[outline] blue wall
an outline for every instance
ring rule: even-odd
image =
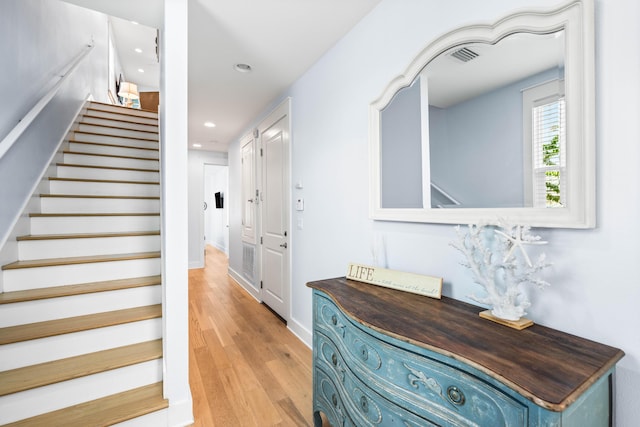
[[[291,211],[292,223],[304,219],[304,228],[292,230],[292,318],[289,326],[311,331],[311,291],[305,285],[308,281],[345,275],[348,262],[372,263],[374,243],[383,240],[389,268],[444,277],[444,294],[461,300],[478,291],[467,270],[459,264],[461,255],[448,245],[456,237],[451,225],[384,222],[369,220],[368,106],[429,42],[454,28],[472,23],[485,23],[525,7],[555,7],[561,3],[556,0],[494,0],[479,2],[468,0],[384,0],[282,96],[292,96],[292,183],[303,182],[304,189],[291,189],[293,199],[305,197],[305,212]],[[532,306],[528,314],[535,322],[621,348],[628,354],[618,366],[615,401],[618,427],[635,427],[640,417],[640,406],[637,401],[640,387],[640,312],[637,307],[640,296],[636,266],[640,257],[640,199],[638,195],[640,147],[640,54],[638,50],[640,5],[636,0],[596,0],[596,52],[597,228],[592,230],[544,229],[534,230],[550,243],[544,249],[553,266],[545,276],[552,286],[542,291],[531,289]],[[239,145],[236,141],[230,151],[230,192],[239,191]],[[234,225],[231,236],[230,267],[241,272],[241,241],[238,227]]]

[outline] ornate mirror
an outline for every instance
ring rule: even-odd
[[[541,227],[591,228],[595,226],[594,45],[592,0],[576,0],[554,10],[519,11],[488,25],[471,25],[448,33],[429,44],[414,60],[403,74],[394,79],[370,108],[371,212],[372,219],[417,222],[448,223],[494,222],[498,219]]]

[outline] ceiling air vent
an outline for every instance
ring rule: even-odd
[[[479,56],[478,53],[475,52],[466,47],[455,51],[450,55],[463,62],[467,62]]]

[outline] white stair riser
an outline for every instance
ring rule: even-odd
[[[97,399],[110,395],[162,381],[162,359],[151,361],[71,380],[5,396],[0,397],[0,424],[8,423]]]
[[[141,146],[147,146],[147,144],[153,144],[158,145],[159,142],[148,139],[140,139],[126,138],[114,136],[104,135],[98,135],[89,133],[75,132],[73,139],[79,141],[99,143],[116,145],[131,146],[138,146],[135,144],[145,144]]]
[[[156,149],[145,149],[130,147],[94,144],[75,142],[70,142],[69,147],[69,151],[76,153],[103,154],[117,156],[125,156],[151,159],[158,160],[159,158],[159,151]]]
[[[132,260],[89,263],[44,267],[26,268],[2,271],[4,292],[41,288],[71,284],[78,284],[138,277],[152,276],[161,274],[160,258],[150,258]]]
[[[70,166],[57,166],[57,176],[61,178],[86,179],[119,180],[134,181],[159,182],[159,172],[151,172],[135,170],[128,170]]]
[[[93,109],[103,111],[112,112],[129,116],[130,117],[140,117],[157,118],[157,113],[136,109],[127,108],[119,106],[113,106],[105,104],[95,103],[90,103],[90,108]]]
[[[162,410],[153,412],[121,423],[114,424],[110,427],[136,427],[167,426],[171,425],[169,420],[168,409],[164,409]]]
[[[100,328],[21,342],[0,346],[0,371],[10,370],[51,361],[134,344],[162,338],[162,318],[156,318],[141,321]]]
[[[137,159],[116,157],[98,156],[84,154],[64,153],[64,163],[108,167],[131,168],[149,170],[159,170],[159,161],[156,159],[151,159],[147,160],[143,159]]]
[[[162,302],[161,286],[157,285],[79,295],[0,305],[0,328],[46,321],[64,318],[87,315],[101,312],[112,311],[158,304]]]
[[[87,138],[92,134],[82,134],[78,133],[75,137],[69,140],[72,144],[74,142],[88,144],[104,144],[110,146],[130,148],[159,150],[159,143],[156,141],[151,141],[136,139],[118,138],[117,141],[111,142],[96,142],[91,140],[97,138]]]
[[[158,214],[153,216],[99,216],[77,217],[33,217],[30,219],[31,225],[31,234],[35,235],[54,234],[77,233],[91,233],[124,232],[155,231],[160,229],[160,218]]]
[[[144,131],[117,128],[113,127],[109,127],[97,125],[79,123],[77,131],[115,136],[153,140],[158,140],[158,134]]]
[[[143,184],[129,183],[82,181],[68,181],[50,180],[50,194],[81,195],[94,195],[127,196],[156,197],[160,197],[160,189],[159,184]]]
[[[160,203],[158,199],[129,199],[95,198],[51,197],[41,197],[41,205],[42,213],[154,213],[160,211]]]
[[[107,118],[94,117],[88,116],[84,116],[82,119],[82,123],[85,124],[103,126],[111,127],[115,126],[121,128],[140,131],[154,132],[157,133],[158,131],[158,125],[154,123],[148,124],[131,122],[120,120],[111,120]]]
[[[141,117],[103,111],[98,110],[91,107],[87,111],[86,115],[93,117],[117,120],[122,122],[141,123],[149,125],[158,126],[158,122],[157,118]]]
[[[126,253],[149,252],[160,251],[161,243],[159,235],[152,235],[148,236],[133,236],[111,237],[67,239],[33,240],[23,240],[18,243],[19,260],[35,260],[39,259],[87,256],[104,255]]]

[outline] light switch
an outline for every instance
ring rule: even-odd
[[[299,211],[304,211],[304,199],[300,198],[299,197],[296,201],[296,210]]]

